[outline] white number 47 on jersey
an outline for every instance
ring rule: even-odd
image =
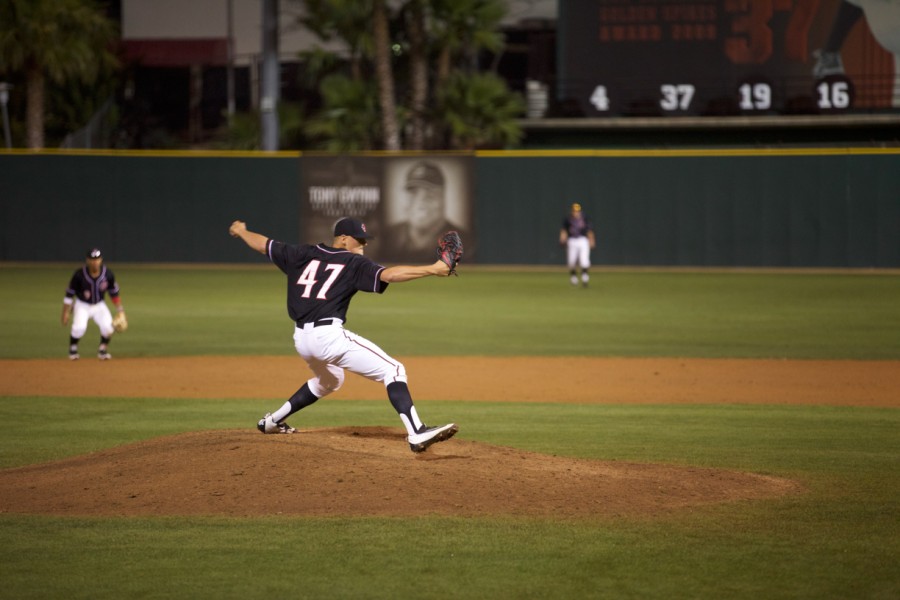
[[[306,298],[310,298],[313,286],[318,282],[317,278],[319,266],[321,265],[321,261],[317,260],[312,260],[307,266],[296,283],[305,287],[301,297]],[[317,294],[315,298],[323,300],[327,299],[327,293],[345,266],[341,264],[327,264],[323,270],[331,272],[327,279]]]

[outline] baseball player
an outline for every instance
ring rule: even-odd
[[[900,107],[900,0],[841,0],[830,31],[823,48],[814,52],[816,63],[813,69],[813,76],[817,79],[832,75],[844,75],[844,69],[841,52],[841,47],[856,23],[864,16],[873,37],[885,50],[893,55],[894,71],[891,86],[891,105],[895,108]]]
[[[248,230],[244,221],[233,221],[229,234],[244,241],[248,247],[265,255],[288,276],[287,300],[289,317],[295,322],[293,338],[296,350],[312,370],[313,376],[282,406],[259,421],[258,428],[264,434],[292,433],[296,430],[285,422],[286,418],[340,388],[347,370],[385,385],[388,397],[406,429],[408,442],[413,453],[423,452],[431,445],[451,438],[459,429],[454,423],[429,428],[420,420],[410,394],[405,367],[372,342],[344,328],[350,301],[358,291],[383,293],[390,283],[403,282],[430,276],[449,276],[462,252],[461,243],[455,260],[449,264],[441,260],[427,266],[394,266],[386,268],[364,257],[364,249],[371,236],[362,222],[352,218],[343,218],[335,223],[331,245],[290,245]]]
[[[579,283],[578,269],[580,268],[580,281],[583,287],[587,287],[589,280],[590,252],[595,246],[595,237],[591,223],[583,213],[580,203],[572,203],[570,213],[564,218],[559,235],[559,244],[567,248],[567,264],[570,274],[570,283],[576,287]]]
[[[99,360],[109,360],[112,356],[107,350],[114,331],[113,318],[109,308],[103,297],[108,293],[118,312],[124,317],[124,310],[120,296],[120,291],[113,272],[104,265],[101,249],[93,248],[87,252],[84,266],[74,272],[64,296],[61,320],[64,327],[69,323],[70,317],[72,322],[70,335],[69,360],[79,360],[78,343],[85,333],[90,318],[99,326],[101,336],[98,352]]]

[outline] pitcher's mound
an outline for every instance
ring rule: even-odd
[[[742,472],[713,469],[573,459],[539,454],[455,438],[417,455],[410,451],[402,430],[378,427],[348,427],[300,431],[291,435],[265,435],[249,430],[204,431],[159,438],[53,462],[0,471],[0,512],[70,515],[223,515],[398,516],[423,515],[472,516],[507,515],[550,517],[654,516],[689,507],[732,501],[772,498],[801,491],[799,484],[790,480]]]

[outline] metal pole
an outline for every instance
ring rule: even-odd
[[[262,137],[261,144],[262,149],[268,151],[278,150],[279,125],[278,120],[279,78],[278,47],[278,0],[263,0],[262,33],[263,66],[262,81],[262,96],[260,104]]]
[[[13,87],[12,85],[5,83],[0,83],[0,105],[2,105],[2,115],[3,121],[5,142],[7,149],[11,149],[12,146],[11,141],[11,137],[7,105],[9,96],[9,92]]]
[[[235,111],[234,64],[234,31],[233,8],[233,0],[227,0],[227,79],[227,116],[229,124],[232,122]]]

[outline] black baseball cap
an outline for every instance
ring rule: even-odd
[[[428,187],[441,187],[445,184],[443,173],[434,163],[423,161],[415,164],[408,172],[405,187],[407,188],[427,186]]]
[[[102,258],[102,253],[100,249],[95,247],[88,250],[85,257],[94,259],[98,258]]]
[[[350,217],[345,217],[336,222],[334,229],[334,237],[345,235],[358,239],[373,239],[372,235],[368,233],[365,224],[358,220]]]

